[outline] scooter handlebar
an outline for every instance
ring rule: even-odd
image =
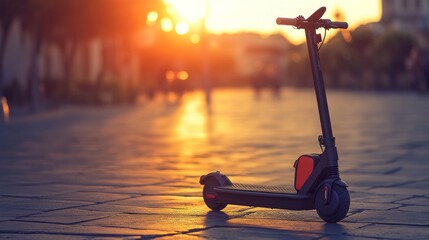
[[[315,22],[309,22],[304,19],[296,18],[288,18],[278,17],[275,22],[279,25],[287,25],[294,26],[300,28],[304,28],[309,25],[318,28],[322,27],[328,29],[347,29],[348,27],[348,23],[346,22],[336,22],[331,21],[328,19],[320,19],[319,21]]]
[[[296,26],[298,22],[297,19],[298,18],[285,18],[279,17],[276,19],[276,23],[279,25],[287,25]]]
[[[340,28],[338,29],[347,29],[348,27],[348,23],[346,22],[331,22],[330,24],[330,28],[336,29]]]

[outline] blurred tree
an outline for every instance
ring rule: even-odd
[[[90,39],[117,40],[123,43],[130,43],[135,38],[136,34],[146,27],[146,17],[149,11],[155,11],[162,12],[162,2],[159,0],[95,0],[87,1],[65,0],[27,0],[23,5],[24,12],[19,16],[22,23],[23,31],[31,35],[33,42],[31,54],[30,65],[28,73],[28,83],[30,87],[30,93],[33,111],[39,108],[38,86],[39,82],[37,60],[40,54],[42,47],[48,44],[54,44],[58,46],[61,51],[64,80],[63,78],[65,100],[70,101],[72,83],[71,81],[73,61],[75,57],[79,45],[87,44]],[[132,44],[122,44],[121,52],[125,55],[136,49]],[[119,56],[113,56],[113,58],[119,58]]]
[[[84,21],[79,25],[84,26],[84,34],[92,38],[102,39],[111,43],[111,48],[109,49],[108,56],[103,56],[102,63],[102,72],[98,79],[98,86],[107,85],[115,84],[117,93],[113,93],[118,101],[128,101],[135,98],[129,95],[135,95],[138,88],[138,82],[133,82],[128,79],[122,79],[121,73],[124,67],[129,67],[131,58],[140,54],[135,55],[138,51],[141,43],[135,40],[140,40],[141,33],[150,28],[159,27],[159,23],[161,18],[166,15],[164,6],[161,0],[94,0],[85,2],[85,12],[81,21]],[[113,83],[104,83],[105,76],[107,64],[114,68],[109,69],[114,76],[118,80]],[[147,23],[147,17],[149,12],[155,12],[158,16],[157,20],[149,26]],[[152,65],[159,56],[156,51],[151,57],[151,59],[143,64]],[[160,47],[156,49],[160,50]]]
[[[391,88],[396,88],[397,84],[396,80],[397,78],[397,74],[405,70],[405,60],[409,54],[412,48],[416,43],[415,38],[411,35],[407,33],[398,31],[386,31],[374,44],[374,50],[373,54],[372,63],[376,71],[386,72],[389,78]]]
[[[23,10],[19,17],[22,24],[22,31],[29,34],[32,36],[32,47],[30,55],[30,63],[27,75],[27,79],[29,90],[32,111],[36,112],[40,109],[39,88],[39,82],[38,61],[43,44],[46,40],[50,38],[53,30],[59,23],[56,19],[58,15],[57,8],[61,1],[51,0],[28,0],[23,3]]]
[[[53,27],[51,34],[47,39],[45,43],[52,43],[58,46],[62,57],[63,81],[63,88],[64,100],[69,103],[71,99],[71,92],[72,84],[71,84],[73,60],[76,54],[78,42],[89,37],[85,29],[85,20],[87,20],[86,12],[87,8],[82,7],[82,3],[80,1],[66,0],[62,0],[61,3],[55,6],[55,15],[51,17],[57,22]]]
[[[330,40],[322,49],[320,52],[321,63],[325,74],[326,75],[325,80],[327,86],[336,87],[340,87],[341,84],[340,79],[341,72],[348,71],[353,68],[353,63],[351,63],[350,54],[351,53],[346,43],[341,35],[338,34]]]
[[[291,61],[290,60],[286,68],[288,76],[287,76],[289,80],[288,83],[295,86],[302,87],[312,86],[312,76],[311,69],[309,65],[310,62],[306,44],[302,44],[298,46],[293,46],[290,51]]]
[[[376,37],[373,31],[370,27],[369,25],[358,26],[354,31],[351,32],[352,40],[350,44],[353,50],[358,54],[367,58],[369,53],[372,49],[371,49],[375,41]]]
[[[3,96],[4,85],[3,74],[3,68],[4,56],[6,45],[10,30],[12,26],[14,20],[18,17],[21,12],[23,4],[26,0],[0,0],[0,25],[1,29],[0,50],[0,101]],[[0,109],[1,114],[4,112]],[[1,116],[0,119],[4,119]]]
[[[81,1],[69,0],[63,0],[61,6],[59,6],[61,14],[59,17],[60,27],[54,34],[54,40],[61,50],[63,58],[64,80],[64,87],[66,99],[69,100],[72,85],[71,78],[71,68],[78,48],[87,45],[90,39],[101,39],[115,42],[120,44],[115,47],[121,47],[120,51],[118,50],[110,52],[109,61],[114,64],[123,64],[119,61],[128,61],[132,51],[136,51],[137,46],[132,43],[137,34],[147,27],[146,22],[146,17],[150,11],[154,11],[161,14],[162,10],[162,2],[155,0],[146,1],[138,0],[93,0],[82,3]],[[121,95],[126,97],[135,86],[121,86],[124,91]],[[130,80],[117,82],[116,84],[123,85]],[[114,70],[119,71],[123,66],[119,66]],[[101,61],[103,65],[107,60],[106,58]],[[114,75],[121,75],[118,71]],[[102,81],[103,75],[98,79]]]
[[[377,37],[370,25],[364,25],[360,26],[351,32],[352,39],[348,46],[352,53],[355,67],[353,72],[355,77],[356,85],[360,87],[361,89],[370,88],[373,86],[372,79],[368,79],[365,77],[365,73],[373,74],[374,68],[371,63],[372,62],[374,47],[374,42],[376,41]]]
[[[347,34],[347,38],[344,36],[345,32],[341,32],[336,35],[324,46],[320,52],[321,60],[323,68],[327,76],[326,81],[328,86],[339,87],[344,87],[344,80],[342,83],[340,78],[343,73],[348,73],[354,79],[349,79],[349,83],[348,87],[357,87],[361,85],[362,76],[365,69],[371,68],[368,64],[371,60],[374,39],[375,39],[371,30],[364,26],[362,26]]]
[[[413,35],[399,31],[389,31],[385,32],[380,35],[373,31],[370,25],[364,25],[350,32],[349,38],[344,38],[343,34],[339,33],[332,38],[324,45],[320,51],[320,55],[322,67],[325,74],[325,79],[327,86],[336,87],[345,87],[349,88],[364,87],[369,84],[373,85],[377,88],[381,88],[380,81],[381,77],[385,74],[388,76],[391,88],[397,88],[397,75],[404,71],[405,66],[404,63],[411,49],[417,43]],[[300,51],[297,51],[298,47],[291,53],[291,60],[288,68],[291,75],[298,79],[304,79],[311,78],[310,71],[305,65],[308,65],[308,59],[307,52],[304,50],[305,46],[301,46]],[[365,82],[369,75],[374,75],[373,83]],[[294,57],[295,54],[300,57]]]

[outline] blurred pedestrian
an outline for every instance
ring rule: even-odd
[[[406,60],[405,61],[405,65],[408,72],[411,83],[412,88],[418,91],[418,92],[422,92],[427,91],[429,86],[428,82],[429,80],[425,80],[425,71],[426,71],[425,67],[428,64],[424,62],[426,61],[427,63],[427,54],[419,49],[416,45],[411,50]]]
[[[421,83],[421,73],[420,54],[420,50],[416,46],[411,49],[410,53],[405,61],[405,65],[407,69],[410,79],[411,83],[411,87],[417,90],[417,91],[421,91],[422,90]]]
[[[420,66],[422,71],[422,76],[425,84],[426,90],[427,91],[429,91],[429,51],[427,50],[425,50],[421,52],[420,62]]]

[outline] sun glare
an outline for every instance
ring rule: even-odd
[[[275,25],[275,19],[280,16],[289,17],[295,17],[300,14],[308,16],[321,6],[327,6],[327,11],[324,17],[339,21],[338,14],[342,15],[349,24],[349,31],[362,24],[379,21],[382,12],[381,7],[381,0],[369,0],[353,1],[347,0],[307,1],[265,0],[267,1],[255,0],[249,0],[245,1],[237,0],[163,0],[167,7],[167,11],[170,15],[172,22],[179,22],[183,21],[187,23],[189,28],[193,28],[202,18],[207,18],[206,24],[208,31],[217,34],[226,33],[249,32],[256,32],[267,35],[277,33],[281,33],[286,36],[295,44],[302,43],[305,38],[304,34],[300,31],[291,31],[291,28]],[[148,22],[156,16],[148,16]],[[192,42],[199,42],[196,36]]]
[[[169,12],[174,14],[177,18],[182,19],[186,21],[193,22],[193,23],[205,17],[206,13],[206,1],[204,0],[164,0],[164,1],[170,8],[169,7]]]
[[[218,34],[225,33],[250,32],[257,32],[263,34],[283,33],[288,39],[297,44],[301,43],[305,40],[305,36],[302,31],[296,31],[289,27],[283,26],[278,26],[275,22],[276,17],[295,17],[299,15],[307,17],[317,9],[322,6],[327,6],[327,11],[323,17],[336,20],[336,15],[339,11],[344,16],[344,20],[348,22],[351,30],[362,24],[379,21],[381,17],[381,0],[362,0],[358,1],[344,0],[308,1],[265,0],[267,1],[255,0],[249,0],[245,1],[237,0],[209,0],[209,15],[207,19],[207,27],[210,32]],[[328,37],[335,35],[329,33]]]

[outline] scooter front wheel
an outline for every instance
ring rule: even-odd
[[[203,191],[203,195],[204,201],[209,208],[215,211],[219,211],[223,209],[227,206],[227,204],[218,202],[217,195],[217,194],[214,190],[215,187],[221,186],[221,185],[217,180],[213,179],[208,179],[204,185]]]
[[[318,214],[320,218],[327,222],[332,223],[338,222],[345,218],[349,209],[350,203],[350,197],[347,188],[338,185],[334,183],[332,187],[329,203],[325,202],[326,195],[324,187],[322,187],[317,191],[315,199],[315,206]]]

